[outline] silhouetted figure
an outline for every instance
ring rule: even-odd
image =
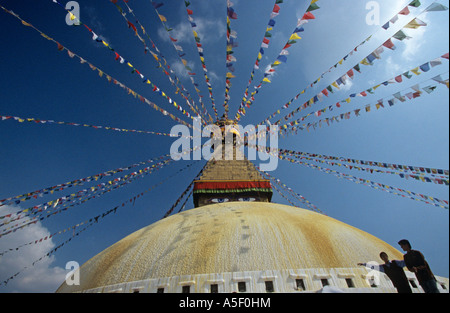
[[[399,293],[412,293],[412,291],[409,282],[403,269],[405,266],[405,260],[396,260],[390,261],[388,256],[385,252],[381,252],[380,257],[384,262],[384,264],[376,266],[377,265],[370,266],[370,268],[384,273],[388,276]],[[358,263],[358,265],[363,266],[367,266],[367,263]]]
[[[414,272],[419,283],[425,292],[426,293],[440,293],[437,287],[436,280],[431,270],[422,253],[416,250],[412,250],[409,241],[405,239],[401,239],[398,243],[402,249],[407,253],[403,255],[406,267],[412,272]]]

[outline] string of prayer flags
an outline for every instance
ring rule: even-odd
[[[405,16],[410,14],[409,8],[407,7],[413,7],[417,8],[422,5],[421,4],[419,0],[414,0],[410,3],[393,17],[393,18],[382,26],[382,28],[386,30],[393,24],[398,20],[398,15],[402,15]],[[445,11],[449,9],[445,6],[436,2],[434,2],[418,15],[426,12],[441,11]],[[415,18],[406,25],[405,28],[411,28],[416,29],[421,26],[426,26],[426,23],[417,18]]]
[[[449,8],[444,5],[440,4],[436,2],[433,2],[426,10],[426,12],[433,12],[440,11],[444,11],[449,10],[447,9]]]
[[[115,213],[118,207],[115,208],[107,211],[101,214],[72,226],[62,230],[55,232],[54,233],[20,245],[14,248],[10,248],[1,252],[0,251],[0,256],[2,256],[9,252],[13,251],[17,251],[21,248],[30,245],[37,244],[47,241],[45,240],[49,240],[58,235],[64,234],[67,232],[73,231],[73,232],[78,228],[86,224],[96,222],[100,219],[105,217],[112,213]],[[33,224],[37,223],[37,219],[34,223]]]
[[[80,60],[80,64],[88,64],[90,68],[94,71],[98,71],[99,77],[104,77],[110,82],[122,88],[139,100],[146,103],[148,105],[159,112],[175,121],[184,125],[192,129],[192,125],[187,123],[184,121],[163,109],[134,91],[110,75],[99,69],[94,65],[65,47],[64,48],[65,51],[66,49],[70,58],[76,57]],[[0,5],[0,6],[4,11],[13,16],[19,20],[24,24],[30,25],[30,27],[36,31],[44,38],[56,44],[58,43],[55,40],[39,30],[34,26],[26,22],[19,16],[13,12],[8,10]],[[176,102],[171,99],[155,86],[152,91],[158,92],[161,96],[168,98],[169,103],[173,104],[179,111],[185,112]],[[120,57],[120,62],[123,63],[126,61]],[[151,82],[147,79],[146,83],[151,84]]]
[[[204,170],[207,164],[206,163],[197,175],[191,182],[188,186],[183,192],[180,196],[175,202],[172,206],[165,214],[163,217],[163,219],[169,216],[178,205],[186,194],[193,186],[195,181],[200,177]],[[183,205],[180,210],[180,211],[183,209],[184,205]],[[190,194],[188,197],[189,198]]]
[[[391,24],[395,24],[398,20],[400,15],[406,16],[410,14],[410,11],[408,7],[413,7],[417,8],[422,5],[421,4],[419,0],[414,0],[407,5],[407,6],[402,9],[392,18],[386,23],[381,27],[386,30],[390,28]]]
[[[374,94],[375,90],[382,86],[388,86],[395,83],[402,83],[404,74],[400,74],[395,76],[395,78],[391,78],[368,89],[357,93],[353,93],[349,95],[344,99],[339,101],[335,104],[314,112],[309,113],[306,115],[296,120],[296,122],[300,122],[311,116],[319,116],[327,111],[332,111],[334,107],[340,108],[342,104],[350,103],[352,98],[359,97],[365,97],[369,94]],[[286,121],[291,118],[297,113],[309,107],[318,102],[322,101],[324,95],[328,96],[328,89],[325,89],[307,101],[301,106],[284,117],[276,122],[275,124],[279,124],[282,120]],[[419,75],[423,72],[427,72],[431,69],[442,64],[442,57],[437,57],[439,58],[434,59],[412,69],[404,73],[414,72],[414,74]],[[351,78],[352,71],[347,72],[347,76]],[[413,76],[409,75],[406,78],[410,79]],[[270,118],[274,116],[268,117]],[[279,127],[283,127],[282,125]],[[342,76],[341,79],[342,82]]]
[[[336,68],[340,65],[356,52],[357,52],[359,48],[370,40],[375,34],[372,34],[359,44],[340,60],[332,66],[326,71],[322,73],[318,79],[302,90],[293,98],[259,124],[257,125],[262,125],[268,122],[272,118],[279,114],[282,110],[286,109],[291,105],[293,101],[297,100],[301,94],[305,93],[308,88],[312,87],[319,82],[324,77],[327,72],[329,73],[334,68]],[[361,72],[360,64],[365,65],[373,65],[370,61],[380,58],[380,54],[382,51],[379,47],[367,57],[358,63],[351,69],[347,73],[348,77],[353,78],[350,71],[354,70],[359,73]],[[401,41],[412,38],[405,34],[403,30],[400,30],[392,36],[392,37],[385,41],[381,47],[385,47],[393,50],[397,49],[395,45],[392,41],[393,38]],[[344,76],[330,84],[323,92],[324,95],[328,92],[333,92],[333,87],[336,89],[340,89],[340,85],[345,81],[345,74]],[[403,9],[381,28],[388,29],[389,27],[389,23],[395,23],[398,19],[398,15],[405,15],[407,7]],[[436,5],[430,5],[431,11],[435,8],[436,11],[442,10],[446,10],[446,6]],[[419,7],[421,1],[415,0],[408,5],[412,7]],[[427,9],[422,12],[419,15],[425,12],[430,9]]]
[[[317,159],[311,156],[300,156],[296,154],[288,152],[279,152],[285,155],[291,155],[299,159],[303,159],[308,161],[312,161],[324,164],[327,164],[331,166],[337,166],[344,167],[348,169],[353,170],[364,171],[371,174],[376,173],[388,174],[397,175],[402,178],[407,179],[411,178],[419,181],[431,183],[432,182],[436,184],[444,184],[447,186],[449,185],[449,181],[448,177],[446,178],[436,178],[424,176],[423,174],[418,175],[414,174],[405,174],[404,172],[392,171],[388,171],[374,168],[364,167],[359,166],[354,164],[349,164],[341,163],[341,161],[332,160],[328,161],[327,159]],[[348,162],[345,159],[344,162]]]
[[[427,26],[427,24],[419,19],[417,18],[416,18],[410,22],[406,25],[403,27],[406,28],[416,29],[422,26]]]
[[[212,107],[215,115],[216,121],[218,118],[218,114],[217,109],[215,105],[215,100],[213,96],[212,90],[212,86],[210,80],[208,76],[208,71],[205,62],[203,46],[202,46],[200,38],[196,30],[197,26],[194,20],[193,16],[193,12],[190,8],[189,10],[190,2],[185,0],[185,6],[187,11],[188,17],[196,43],[197,50],[200,58],[205,79],[209,94],[210,99],[212,103]],[[235,61],[235,58],[233,56],[229,56],[231,61]],[[228,62],[228,55],[227,60]]]
[[[75,206],[83,204],[89,200],[98,198],[107,193],[127,185],[170,164],[174,159],[168,159],[157,163],[140,170],[101,184],[84,189],[70,195],[67,195],[51,201],[16,212],[16,216],[12,216],[10,215],[1,217],[1,219],[7,218],[0,226],[8,225],[15,221],[32,216],[32,218],[2,229],[1,237],[5,235],[31,225],[37,221],[41,221],[55,215],[63,212]]]
[[[136,163],[123,167],[107,171],[93,175],[83,178],[77,179],[67,182],[44,188],[34,191],[15,196],[10,197],[0,200],[0,207],[4,205],[11,204],[17,205],[25,201],[36,199],[55,192],[61,191],[68,188],[80,185],[93,181],[97,181],[101,179],[115,174],[121,172],[132,169],[139,166],[148,164],[153,163],[158,160],[162,160],[170,157],[170,153],[162,156],[157,157]]]
[[[375,50],[343,75],[333,82],[318,94],[307,101],[303,105],[292,111],[289,114],[275,122],[274,124],[279,124],[284,119],[285,121],[296,113],[323,99],[323,95],[328,96],[328,92],[333,92],[333,88],[339,90],[342,85],[346,85],[349,79],[354,79],[355,72],[362,73],[359,64],[368,65],[372,65],[374,60],[381,58],[381,54],[384,50],[383,47],[387,45],[392,50],[396,50],[389,44],[385,44],[388,42],[392,42],[392,38],[398,39],[403,37],[396,38],[401,30],[392,37]],[[265,123],[270,119],[281,113],[281,111],[289,107],[292,102],[298,99],[301,94],[305,93],[307,88],[311,87],[320,81],[320,78],[299,93],[287,103],[278,110],[257,125],[261,125]],[[410,71],[416,75],[420,75],[421,67],[417,67],[402,74],[408,79],[412,77],[409,73]],[[353,96],[367,96],[366,91],[359,94],[354,94],[345,100],[348,104]],[[427,70],[429,65],[428,64],[432,61],[422,64],[423,70]],[[367,90],[367,92],[371,93],[380,86],[377,85],[372,89]],[[394,82],[390,80],[382,84],[384,85]],[[339,108],[342,100],[335,105]],[[439,61],[433,63],[435,66],[438,65]],[[397,76],[395,81],[400,82]],[[291,123],[296,124],[299,122],[297,121]]]
[[[324,213],[308,200],[303,196],[297,193],[291,188],[289,187],[279,179],[272,176],[268,173],[264,171],[263,171],[257,166],[255,167],[258,169],[267,179],[267,177],[274,182],[279,186],[286,190],[297,199],[301,201],[302,203],[306,204],[306,206],[312,210],[325,215]],[[286,199],[286,200],[290,201],[287,199]]]
[[[291,206],[299,208],[303,208],[295,204],[285,195],[273,184],[271,184],[272,189],[273,189],[279,193]]]
[[[449,204],[448,200],[442,200],[435,197],[432,197],[402,189],[375,182],[339,172],[328,168],[324,168],[320,166],[313,164],[307,163],[296,159],[292,159],[283,154],[272,152],[268,147],[252,146],[258,150],[262,150],[273,155],[277,157],[281,160],[290,161],[288,162],[304,165],[311,168],[316,169],[329,174],[332,174],[339,178],[344,178],[356,183],[365,185],[378,190],[383,190],[392,194],[418,201],[421,201],[431,205],[447,209]]]
[[[74,238],[78,236],[87,229],[92,226],[95,222],[96,221],[94,221],[76,233],[74,232],[72,236],[68,239],[48,252],[48,253],[36,260],[32,262],[32,266],[41,261],[47,257],[49,257],[59,249],[70,242]],[[23,269],[7,278],[1,282],[0,281],[0,286],[3,285],[7,285],[9,281],[15,278],[30,267],[31,266],[25,266]]]
[[[230,99],[229,91],[232,85],[231,83],[231,79],[236,77],[233,74],[235,70],[234,67],[234,62],[236,62],[236,58],[232,55],[234,54],[233,48],[237,47],[238,45],[236,41],[237,33],[231,29],[231,19],[237,19],[237,14],[232,7],[234,4],[229,0],[227,0],[227,30],[226,37],[227,41],[226,50],[226,74],[225,97],[223,106],[225,111],[225,118],[228,118],[229,107],[228,103]]]
[[[279,155],[279,159],[307,166],[311,168],[316,169],[329,174],[332,174],[339,178],[343,178],[359,184],[362,184],[378,190],[382,190],[392,194],[413,200],[423,202],[430,205],[443,208],[448,210],[449,209],[447,200],[442,200],[437,198],[414,192],[396,187],[391,186],[379,183],[369,180],[357,177],[343,173],[330,169],[311,164],[297,160],[291,159],[281,155]]]
[[[263,56],[265,49],[269,48],[270,40],[272,36],[271,32],[275,26],[276,22],[275,17],[279,15],[280,8],[279,4],[283,3],[283,0],[276,0],[274,6],[270,15],[270,19],[267,25],[265,32],[254,66],[250,75],[250,78],[246,87],[243,98],[241,102],[241,108],[243,108],[247,102],[249,97],[249,89],[252,82],[253,82],[255,70],[259,69],[260,62]],[[237,111],[235,118],[236,120],[240,120],[240,115]],[[251,97],[253,97],[256,92],[252,92]],[[241,113],[245,116],[245,111]]]
[[[165,58],[160,52],[156,45],[150,37],[148,33],[140,22],[137,18],[132,9],[128,5],[127,1],[123,1],[129,12],[133,16],[135,21],[139,25],[142,32],[148,39],[150,43],[152,48],[156,49],[156,53],[148,46],[144,38],[140,36],[136,27],[128,20],[127,15],[124,9],[118,5],[117,0],[112,2],[116,7],[121,16],[123,17],[129,28],[133,29],[135,34],[144,46],[144,53],[152,57],[158,65],[157,69],[159,69],[165,74],[172,85],[177,88],[176,94],[180,93],[181,96],[185,99],[186,103],[193,113],[198,116],[202,118],[203,123],[206,124],[203,116],[199,113],[200,111],[191,97],[187,89],[183,86],[181,82],[169,65]],[[120,58],[120,54],[116,53],[116,61]],[[164,61],[164,67],[161,62]],[[183,93],[187,92],[187,96]]]
[[[294,121],[284,125],[280,129],[280,133],[287,133],[288,129],[292,132],[292,131],[305,130],[305,128],[308,132],[311,127],[315,130],[318,125],[319,129],[325,123],[329,126],[334,122],[338,122],[350,119],[354,112],[355,117],[359,117],[362,109],[356,109],[356,110],[344,113],[328,118],[322,119],[316,122],[312,122],[299,126],[299,120]],[[419,90],[412,90],[415,92],[409,92],[402,96],[400,91],[392,95],[393,98],[387,97],[379,100],[375,105],[376,109],[385,108],[383,101],[387,99],[389,106],[393,106],[397,100],[405,102],[407,97],[410,100],[415,99],[422,96],[422,92]],[[439,78],[441,84],[445,84],[448,89],[448,80],[443,80],[439,75],[431,79],[437,81]],[[365,112],[367,113],[371,112],[371,104],[365,106]],[[436,89],[436,86],[427,86],[428,93]]]
[[[255,92],[249,100],[245,104],[241,103],[238,112],[238,116],[245,115],[244,105],[249,109],[254,100],[254,96],[258,93],[261,87],[266,84],[271,83],[271,79],[276,71],[276,67],[282,64],[287,62],[288,49],[293,45],[299,40],[301,39],[300,33],[304,31],[303,25],[307,23],[311,20],[316,19],[312,12],[320,8],[317,4],[318,0],[312,0],[306,11],[300,20],[298,18],[297,24],[294,30],[275,61],[268,67],[264,74],[264,76],[259,85],[255,87]]]
[[[449,174],[449,170],[442,169],[408,165],[400,164],[389,163],[376,161],[371,161],[355,159],[346,157],[325,155],[321,154],[311,153],[291,150],[285,149],[279,149],[279,153],[291,155],[297,158],[308,157],[334,161],[350,163],[353,164],[370,166],[399,171],[403,173],[411,173],[415,175],[419,175],[423,176],[425,174],[440,178],[448,178]]]
[[[92,186],[71,194],[60,197],[56,199],[17,211],[15,214],[8,214],[0,217],[1,222],[0,227],[10,224],[13,222],[26,218],[30,218],[2,229],[0,237],[30,225],[35,221],[40,221],[65,211],[75,206],[80,205],[92,199],[98,198],[105,194],[129,184],[167,165],[174,160],[168,159],[157,163],[140,170],[115,179]]]
[[[79,223],[71,227],[53,234],[49,236],[41,238],[13,249],[11,248],[0,253],[0,256],[10,251],[17,250],[22,247],[26,245],[33,244],[37,244],[49,239],[57,235],[67,233],[71,230],[73,231],[72,237],[67,240],[61,244],[51,250],[44,256],[36,260],[32,264],[32,266],[46,257],[48,257],[70,241],[75,237],[80,235],[83,231],[97,223],[105,217],[111,214],[111,213],[115,214],[117,210],[126,205],[133,202],[137,199],[169,179],[176,176],[181,172],[189,168],[193,165],[199,161],[194,162],[185,167],[179,170],[174,174],[168,177],[156,184],[152,186],[144,192],[141,193],[134,196],[120,205],[113,208],[84,222]],[[0,281],[0,285],[4,284],[5,285],[11,280],[18,276],[20,273],[29,268],[26,266],[20,271],[1,282]],[[90,223],[82,229],[75,233],[75,230],[82,226],[88,224],[86,223]],[[33,224],[37,223],[37,219],[36,221],[32,222]]]
[[[202,114],[208,117],[210,122],[214,121],[213,120],[212,116],[209,114],[203,101],[203,97],[200,93],[200,91],[194,77],[195,77],[196,73],[189,67],[188,62],[184,57],[185,55],[183,47],[177,44],[178,39],[174,38],[171,32],[173,29],[167,26],[167,20],[164,16],[159,13],[158,8],[162,6],[161,2],[160,5],[153,5],[155,11],[159,17],[161,22],[169,37],[171,43],[174,48],[186,71],[199,99],[197,100],[200,102],[202,109]],[[153,3],[155,1],[150,1]]]
[[[121,132],[142,133],[163,136],[174,137],[178,137],[177,135],[173,135],[166,133],[157,132],[140,130],[131,129],[127,129],[114,127],[94,125],[79,123],[59,121],[39,119],[37,118],[25,118],[14,116],[4,116],[0,115],[0,121],[12,120],[21,123],[26,122],[49,125],[52,124],[62,125],[75,126],[87,127],[95,129],[102,129]],[[190,135],[189,138],[193,138]]]
[[[96,41],[101,43],[114,53],[116,60],[119,60],[119,63],[127,65],[132,69],[131,72],[132,74],[135,73],[139,76],[143,83],[151,85],[153,91],[157,93],[161,96],[165,98],[169,103],[174,105],[182,114],[194,120],[194,117],[190,115],[190,113],[186,111],[157,86],[155,85],[147,78],[136,68],[128,61],[124,58],[108,43],[99,36],[89,27],[83,23],[92,35],[92,39]],[[56,0],[54,2],[58,4],[67,12],[70,12]]]

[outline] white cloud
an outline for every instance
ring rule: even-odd
[[[219,81],[223,81],[222,80],[214,71],[208,71],[208,77],[209,77],[211,82]]]
[[[176,39],[178,44],[189,42],[194,39],[192,30],[196,31],[202,43],[214,42],[222,39],[222,38],[226,33],[226,29],[225,24],[218,20],[213,20],[202,18],[196,18],[195,21],[196,27],[192,28],[190,24],[183,22],[173,27],[169,34],[172,38]],[[160,27],[158,30],[158,36],[166,42],[170,41],[168,33],[164,28]]]
[[[178,77],[182,77],[185,78],[189,77],[187,70],[181,61],[177,60],[177,61],[170,63],[172,64],[171,67],[172,69]],[[192,61],[188,61],[186,65],[194,71],[194,64]]]
[[[392,56],[389,56],[386,60],[385,70],[386,70],[388,77],[392,78],[394,75],[398,75],[402,69],[401,65],[393,61],[393,60]]]
[[[353,85],[353,83],[352,79],[348,78],[350,79],[347,79],[346,84],[343,86],[341,86],[341,90],[347,91],[351,89]]]
[[[46,257],[32,265],[32,263],[44,256],[56,246],[52,239],[48,239],[36,244],[26,245],[15,251],[9,251],[0,257],[0,281],[2,284],[0,287],[0,292],[54,292],[65,279],[66,272],[63,268],[52,266],[55,260],[55,256]],[[0,238],[0,251],[3,252],[22,245],[50,235],[50,232],[39,222],[35,223]],[[2,216],[6,214],[16,212],[20,207],[4,206],[0,208]],[[4,285],[3,281],[19,272],[21,273]],[[9,226],[5,225],[3,229]]]
[[[423,26],[416,29],[408,29],[404,32],[413,38],[403,41],[405,45],[404,51],[403,51],[402,55],[406,60],[410,61],[416,59],[417,55],[421,48],[424,42],[423,38],[427,30],[427,26]],[[420,15],[420,20],[428,24],[430,22],[426,18],[427,13]]]

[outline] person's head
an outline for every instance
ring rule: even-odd
[[[404,239],[403,239],[398,242],[398,243],[400,246],[404,251],[408,251],[411,250],[411,246],[408,240]]]
[[[388,262],[389,261],[389,257],[388,257],[387,253],[383,252],[382,251],[379,255],[381,259],[385,262]]]

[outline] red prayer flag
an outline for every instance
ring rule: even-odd
[[[395,81],[397,81],[399,83],[403,82],[402,81],[402,75],[398,75],[400,76],[395,77]]]
[[[348,76],[353,79],[354,74],[353,69],[350,69],[347,73]]]
[[[137,30],[135,26],[130,22],[129,21],[127,22],[128,24],[129,29],[131,27],[136,33],[137,31]]]
[[[388,39],[385,43],[384,41],[383,46],[389,48],[389,49],[393,49],[394,47],[394,45],[391,39],[392,38]]]
[[[306,12],[303,16],[302,20],[303,19],[307,19],[305,20],[311,19],[315,19],[315,16],[310,12]]]
[[[408,8],[408,6],[407,6],[402,10],[397,14],[405,15],[408,15],[410,12]]]
[[[276,3],[273,9],[273,12],[278,13],[279,13],[280,8]]]

